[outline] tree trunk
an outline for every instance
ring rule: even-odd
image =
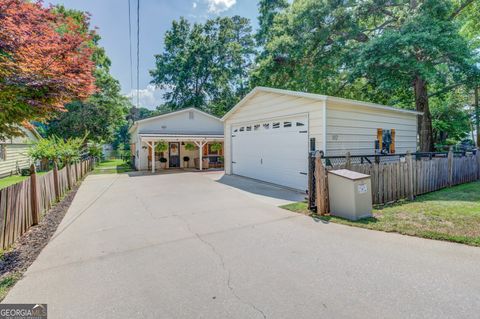
[[[479,147],[480,147],[480,114],[479,95],[479,87],[476,87],[475,90],[475,119],[476,139],[476,146]]]
[[[430,152],[434,150],[433,135],[431,114],[429,109],[428,98],[427,83],[423,79],[416,75],[414,82],[415,102],[417,111],[423,112],[423,116],[419,116],[418,121],[419,147],[421,152]]]

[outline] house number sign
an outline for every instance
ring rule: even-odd
[[[368,189],[367,184],[361,183],[363,184],[359,184],[358,187],[358,193],[361,194],[367,193]]]

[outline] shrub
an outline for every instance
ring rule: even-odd
[[[191,143],[187,143],[186,145],[185,143],[185,150],[190,151],[194,151],[195,149],[195,145]]]
[[[155,147],[155,151],[158,152],[163,152],[167,151],[168,147],[167,143],[163,141],[159,142],[158,142]]]
[[[210,149],[214,152],[218,152],[222,150],[222,144],[218,142],[216,142],[211,144]]]

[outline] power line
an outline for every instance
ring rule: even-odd
[[[137,0],[137,108],[139,108],[139,72],[140,54],[140,0]]]
[[[129,32],[129,47],[130,67],[130,91],[133,92],[133,86],[134,88],[133,79],[133,64],[132,45],[132,34],[131,15],[131,2],[132,1],[128,0],[128,12]],[[132,101],[133,99],[133,94],[131,97]]]

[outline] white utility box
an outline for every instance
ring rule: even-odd
[[[345,169],[341,169],[339,170],[333,170],[328,172],[328,181],[329,193],[330,211],[332,215],[352,220],[356,220],[372,216],[372,197],[370,176]]]

